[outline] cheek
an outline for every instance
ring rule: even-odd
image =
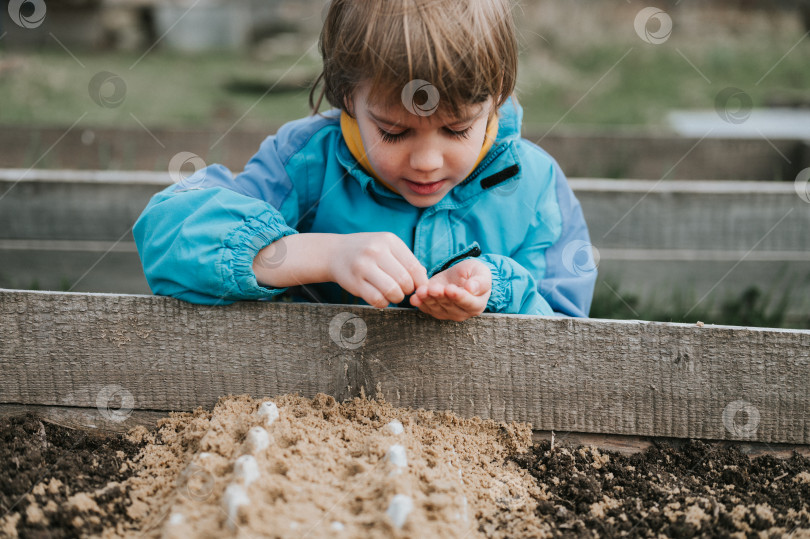
[[[452,157],[448,157],[448,159],[452,159],[457,166],[471,167],[479,155],[484,141],[484,136],[481,132],[480,137],[476,135],[472,135],[469,139],[465,140],[461,143],[456,144],[452,153]]]
[[[367,150],[367,155],[372,165],[376,171],[384,176],[388,176],[395,171],[401,169],[402,163],[402,152],[400,152],[394,147],[383,142],[380,142],[368,152]]]

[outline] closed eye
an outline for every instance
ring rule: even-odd
[[[410,134],[410,130],[407,129],[399,133],[392,133],[384,130],[378,127],[379,134],[382,140],[387,143],[395,143],[403,139]],[[469,134],[471,130],[472,126],[471,126],[461,130],[454,130],[447,127],[443,128],[446,133],[453,138],[462,139],[469,138]]]
[[[397,142],[401,140],[405,137],[408,130],[398,133],[391,133],[379,128],[378,129],[379,133],[383,141],[387,143],[393,143]]]

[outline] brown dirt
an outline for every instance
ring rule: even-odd
[[[766,456],[751,459],[735,448],[726,448],[697,441],[689,441],[677,449],[664,443],[657,444],[642,453],[628,456],[585,448],[572,449],[558,447],[551,451],[549,441],[536,444],[528,454],[516,456],[515,461],[532,474],[547,500],[538,504],[538,514],[554,524],[554,537],[581,537],[585,536],[676,537],[810,537],[810,459],[795,454],[789,460]]]
[[[753,460],[738,451],[700,442],[685,442],[676,448],[660,443],[642,454],[627,456],[586,448],[555,447],[552,451],[547,441],[531,446],[529,425],[459,418],[453,414],[397,409],[383,402],[359,399],[341,404],[321,394],[313,399],[290,396],[275,399],[280,415],[270,426],[256,413],[263,401],[240,396],[222,399],[214,410],[170,415],[152,432],[139,428],[127,435],[103,439],[45,423],[32,416],[0,421],[0,536],[41,537],[424,537],[810,537],[810,459],[762,457]],[[387,513],[396,494],[408,496],[414,505],[400,530]],[[234,464],[243,455],[254,456],[259,478],[247,485]],[[250,502],[230,512],[225,492],[238,483]],[[401,445],[408,463],[400,469],[389,457],[391,445]],[[249,433],[254,426],[265,429],[268,444],[263,449]],[[403,433],[395,434],[387,426],[393,419],[402,423]]]
[[[130,461],[138,454],[138,445],[120,437],[106,438],[44,422],[31,414],[0,419],[0,537],[60,538],[79,537],[99,532],[126,516],[124,510],[127,498],[120,484],[132,474]]]

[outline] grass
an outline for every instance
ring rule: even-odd
[[[694,297],[682,290],[672,290],[670,297],[648,298],[644,301],[636,295],[623,292],[618,284],[600,280],[597,282],[590,314],[591,318],[628,319],[684,323],[695,323],[699,321],[709,324],[758,327],[810,329],[810,313],[800,317],[787,317],[786,313],[789,307],[792,291],[771,289],[766,291],[756,286],[750,287],[735,295],[729,295],[712,303],[708,301],[692,309],[696,302]],[[688,317],[683,315],[688,312]]]
[[[13,72],[0,77],[0,100],[5,104],[0,110],[0,124],[35,125],[70,125],[83,115],[81,125],[130,127],[139,128],[138,122],[150,127],[208,127],[212,124],[236,121],[247,112],[246,124],[272,126],[307,115],[307,90],[303,88],[296,92],[272,93],[265,96],[229,91],[226,86],[235,80],[251,77],[271,81],[278,79],[297,58],[280,58],[268,64],[246,57],[222,53],[194,56],[162,51],[151,53],[133,67],[140,54],[105,53],[77,53],[77,57],[86,67],[81,66],[62,50],[47,49],[36,53],[0,53],[0,63],[4,58]],[[107,108],[91,100],[89,87],[92,77],[103,70],[119,76],[125,86],[123,101],[119,106]],[[318,72],[314,59],[304,58],[292,73],[295,77]],[[115,90],[111,82],[101,86],[101,93],[109,99]]]
[[[636,45],[616,45],[570,53],[566,59],[559,60],[571,74],[568,82],[544,82],[541,74],[527,75],[519,94],[526,113],[528,127],[542,128],[544,124],[553,124],[562,118],[561,126],[587,125],[606,128],[635,125],[664,127],[667,112],[674,109],[714,109],[716,96],[723,89],[730,86],[742,89],[750,96],[755,107],[768,106],[770,101],[788,96],[810,102],[810,70],[806,69],[805,59],[810,55],[810,40],[792,52],[758,85],[758,81],[793,44],[789,39],[781,38],[770,42],[766,50],[759,44],[743,42],[721,47],[686,51],[679,48],[651,48],[643,43]],[[710,84],[687,61],[687,57],[710,80]]]
[[[545,133],[553,129],[581,127],[612,129],[629,126],[664,127],[668,110],[687,108],[714,109],[717,93],[730,85],[748,92],[755,106],[767,105],[771,100],[787,96],[810,103],[810,70],[806,69],[806,59],[810,54],[810,39],[802,39],[802,27],[785,23],[776,31],[765,29],[735,32],[730,26],[707,37],[695,38],[696,28],[683,29],[661,45],[647,44],[632,33],[571,37],[570,28],[557,28],[554,18],[541,29],[522,32],[518,95],[524,107],[526,132]],[[23,125],[70,125],[82,116],[81,125],[114,126],[209,127],[213,124],[275,128],[282,123],[306,115],[308,88],[302,87],[318,73],[320,62],[315,49],[304,52],[311,43],[302,38],[300,54],[286,54],[265,61],[251,54],[215,53],[192,55],[175,53],[157,48],[147,54],[71,51],[75,58],[56,45],[37,51],[12,51],[0,40],[0,124]],[[110,109],[98,105],[90,98],[88,86],[95,73],[106,70],[123,79],[127,90],[121,105]],[[277,82],[285,83],[287,91],[262,95],[264,89]],[[235,91],[233,82],[241,82],[242,91]],[[101,88],[111,93],[111,84]],[[618,22],[626,23],[626,14]]]

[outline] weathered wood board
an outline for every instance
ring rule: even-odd
[[[340,399],[378,392],[395,405],[454,411],[460,415],[530,422],[536,430],[795,444],[810,444],[810,331],[802,331],[487,314],[464,323],[440,322],[413,310],[305,304],[245,302],[228,306],[197,306],[166,297],[9,291],[0,291],[0,404],[96,408],[109,418],[125,417],[128,410],[185,411],[200,406],[211,408],[219,397],[238,393],[267,398],[295,391],[307,397],[323,391]]]
[[[724,299],[738,298],[747,287],[756,286],[771,296],[774,305],[785,291],[791,296],[785,319],[800,322],[810,311],[810,219],[810,205],[797,194],[793,183],[713,181],[665,181],[573,179],[569,180],[581,202],[599,258],[600,287],[606,283],[624,298],[639,297],[643,306],[670,305],[675,295],[684,299],[684,312],[693,305],[715,313]],[[167,173],[98,171],[0,170],[0,284],[4,288],[68,289],[81,292],[149,293],[130,229],[153,194],[171,183]]]

